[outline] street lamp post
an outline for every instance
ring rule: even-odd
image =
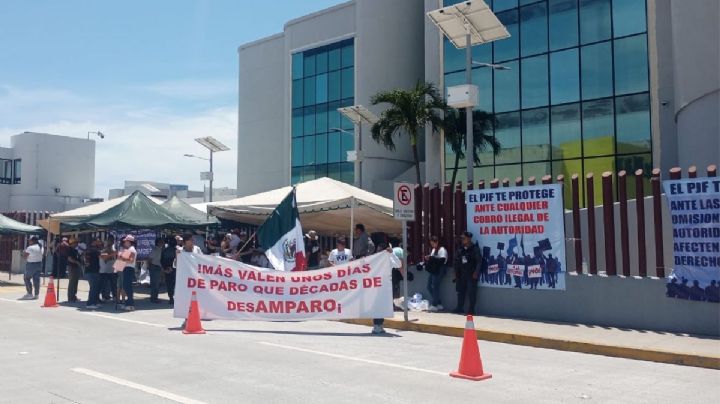
[[[105,135],[100,131],[88,131],[87,133],[87,137],[88,141],[90,139],[90,135],[93,134],[97,135],[100,139],[104,139]]]
[[[356,131],[354,134],[354,142],[355,152],[354,169],[355,173],[354,178],[354,185],[359,188],[362,188],[362,124],[364,123],[372,125],[380,119],[365,107],[361,105],[355,105],[346,107],[338,108],[337,110],[354,124]],[[338,128],[330,128],[333,130],[348,133],[346,130]]]
[[[509,37],[510,35],[506,28],[483,0],[471,0],[428,12],[427,16],[453,44],[458,49],[466,48],[466,92],[469,98],[461,104],[466,108],[466,147],[467,177],[468,184],[474,184],[474,147],[472,110],[477,105],[477,87],[473,92],[472,77],[472,46],[482,44]],[[474,100],[470,99],[473,94]]]
[[[207,179],[209,180],[209,194],[208,201],[213,203],[213,183],[214,179],[213,162],[213,156],[215,152],[227,151],[231,149],[213,137],[198,138],[194,140],[209,150],[210,155],[209,159],[197,156],[190,154],[186,154],[183,156],[188,157],[197,158],[202,160],[209,161],[210,171]]]

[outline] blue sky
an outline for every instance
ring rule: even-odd
[[[144,179],[188,184],[195,189],[203,189],[197,172],[206,169],[204,161],[182,158],[183,153],[203,153],[193,138],[203,136],[215,136],[236,150],[237,67],[237,48],[240,44],[279,32],[288,20],[340,3],[336,0],[134,0],[112,1],[75,0],[1,0],[0,8],[0,146],[9,147],[9,136],[28,130],[85,138],[88,131],[102,130],[108,137],[97,144],[96,196],[107,197],[108,188],[121,186],[123,181]],[[235,151],[217,154],[216,186],[235,186]],[[128,174],[127,164],[135,164]]]

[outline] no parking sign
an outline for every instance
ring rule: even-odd
[[[415,200],[414,185],[407,183],[394,183],[394,190],[393,202],[394,212],[394,217],[396,220],[409,221],[414,221],[415,217]]]

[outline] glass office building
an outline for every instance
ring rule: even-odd
[[[652,162],[646,0],[485,0],[511,34],[510,38],[472,48],[473,60],[504,65],[511,70],[493,70],[487,67],[473,67],[472,80],[480,89],[480,104],[477,109],[494,113],[498,121],[493,134],[503,146],[500,154],[495,156],[490,152],[480,153],[481,164],[476,169],[476,180],[488,180],[494,178],[536,177],[593,173],[597,176],[595,198],[599,202],[600,174],[604,171],[627,170],[630,174],[640,167],[649,172]],[[465,50],[458,50],[445,38],[443,48],[444,86],[448,87],[465,83]],[[450,178],[455,155],[446,147],[446,178]],[[465,162],[461,162],[460,179],[465,177]],[[445,0],[445,6],[459,2]]]
[[[353,39],[348,39],[336,43],[292,54],[292,111],[291,126],[292,146],[292,180],[293,184],[327,176],[351,184],[354,179],[353,164],[346,162],[347,152],[354,148],[353,124],[338,112],[337,108],[354,105],[354,48]]]

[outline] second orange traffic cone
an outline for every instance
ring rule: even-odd
[[[195,291],[192,292],[192,298],[188,315],[184,325],[183,334],[204,334],[206,333],[201,324],[199,309],[199,305],[197,299],[197,295]]]
[[[46,308],[54,308],[58,307],[58,306],[55,294],[54,281],[52,276],[50,276],[45,298],[44,303],[41,307]]]
[[[476,334],[472,315],[468,315],[464,333],[463,343],[460,361],[458,371],[450,373],[450,376],[475,381],[479,381],[491,378],[492,374],[484,372]]]

